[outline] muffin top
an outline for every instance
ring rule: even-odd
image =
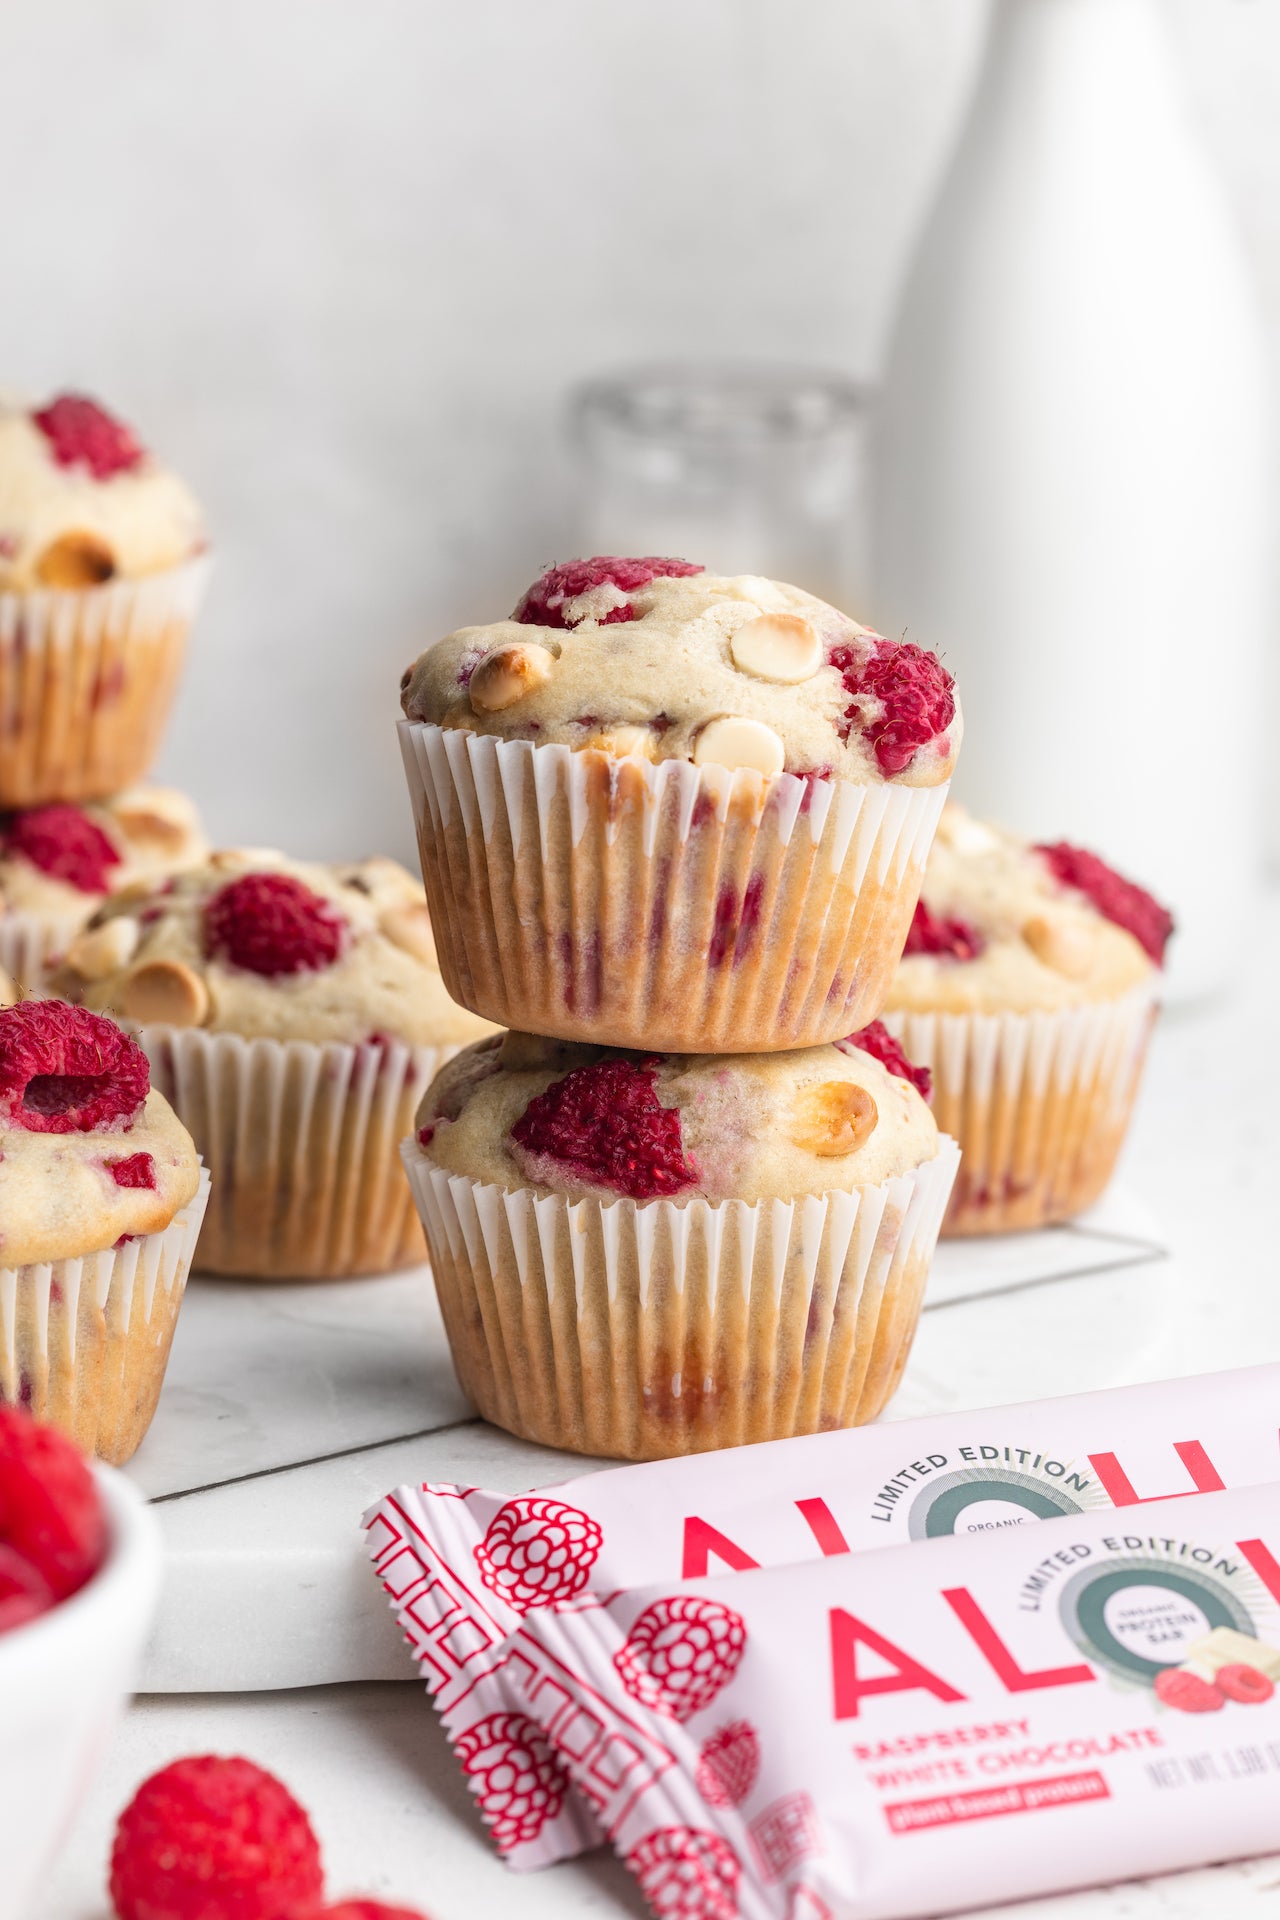
[[[138,786],[104,801],[83,805],[53,804],[0,816],[0,917],[5,911],[86,920],[103,896],[203,860],[209,849],[195,805],[173,788]]]
[[[270,850],[233,850],[214,853],[207,864],[107,899],[72,944],[55,983],[67,998],[137,1025],[169,1025],[283,1040],[359,1043],[396,1039],[410,1045],[459,1044],[494,1029],[450,999],[438,972],[423,889],[406,870],[387,858],[336,864],[302,863]]]
[[[920,902],[886,1004],[893,1011],[1032,1012],[1115,998],[1155,975],[1174,924],[1166,911],[1144,890],[1118,875],[1095,856],[1065,843],[1037,846],[973,819],[958,806],[945,807],[926,871]]]
[[[199,1185],[199,1163],[194,1144],[161,1094],[151,1090],[147,1059],[140,1046],[111,1021],[55,1000],[27,1001],[0,1012],[0,1268],[71,1258],[113,1247],[120,1239],[162,1231],[194,1196]]]
[[[934,655],[910,643],[886,640],[800,588],[754,576],[723,577],[676,559],[600,556],[552,568],[528,590],[508,620],[460,629],[424,652],[402,681],[402,707],[407,718],[492,735],[658,761],[673,759],[851,781],[929,787],[948,779],[960,744],[961,720],[951,677]]]
[[[84,396],[64,393],[38,408],[9,400],[0,403],[0,590],[89,587],[119,577],[138,578],[182,563],[206,544],[201,512],[185,483],[151,457],[129,428]]]
[[[422,1101],[417,1118],[419,1144],[439,1166],[486,1184],[607,1200],[761,1200],[868,1187],[914,1168],[938,1153],[938,1130],[907,1063],[882,1027],[869,1036],[879,1058],[859,1044],[864,1036],[815,1048],[756,1055],[647,1055],[550,1040],[519,1033],[494,1036],[466,1049],[443,1067]]]

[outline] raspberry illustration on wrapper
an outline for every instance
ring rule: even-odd
[[[651,1832],[626,1855],[625,1865],[636,1878],[658,1920],[734,1920],[738,1912],[737,1891],[741,1876],[740,1862],[728,1843],[712,1832],[674,1825]]]
[[[758,1733],[748,1721],[740,1720],[725,1724],[709,1736],[702,1746],[696,1772],[696,1784],[704,1799],[712,1806],[739,1805],[747,1798],[758,1776],[760,1764],[760,1745]]]
[[[721,1603],[691,1594],[653,1602],[636,1620],[613,1662],[625,1687],[642,1704],[682,1722],[709,1705],[736,1672],[746,1645],[746,1627],[740,1615]]]
[[[496,1712],[485,1717],[459,1735],[454,1745],[467,1779],[499,1849],[504,1853],[536,1839],[547,1821],[559,1814],[569,1783],[540,1728],[528,1716],[514,1712]]]
[[[519,1613],[571,1598],[583,1589],[604,1541],[599,1525],[585,1513],[560,1501],[529,1495],[508,1501],[495,1516],[474,1554],[483,1583]]]

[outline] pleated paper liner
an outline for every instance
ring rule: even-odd
[[[82,915],[45,916],[19,911],[0,914],[0,970],[6,973],[22,988],[38,993],[45,987],[49,967],[62,956],[89,916],[92,901]]]
[[[138,1448],[153,1418],[166,1370],[172,1338],[210,1192],[210,1174],[202,1169],[197,1194],[164,1230],[77,1258],[0,1269],[0,1399],[66,1431],[84,1451],[116,1466],[125,1463]]]
[[[117,792],[144,775],[154,760],[175,693],[188,633],[210,570],[207,555],[182,565],[138,580],[119,580],[95,587],[0,593],[0,808],[25,808],[53,801],[81,802]]]
[[[946,790],[761,775],[674,760],[657,764],[402,721],[401,738],[442,974],[453,998],[493,1021],[519,1030],[656,1051],[754,1051],[809,1046],[841,1038],[876,1016],[903,946]]]
[[[448,1339],[461,1382],[485,1418],[527,1439],[562,1449],[626,1459],[656,1458],[856,1424],[876,1418],[898,1383],[914,1335],[929,1265],[956,1169],[958,1149],[943,1138],[936,1157],[876,1187],[778,1202],[611,1202],[505,1190],[444,1171],[411,1139],[402,1152],[424,1224]]]
[[[409,1047],[401,1043],[356,1045],[289,1041],[153,1026],[139,1033],[151,1065],[152,1079],[192,1135],[213,1179],[213,1193],[200,1249],[200,1272],[272,1279],[309,1279],[376,1274],[422,1261],[423,1236],[399,1159],[398,1144],[411,1129],[416,1108],[431,1078],[456,1048]]]
[[[1093,1204],[1109,1183],[1126,1133],[1157,1008],[1155,983],[1146,983],[1112,1002],[1023,1014],[885,1012],[881,1017],[915,1063],[930,1067],[934,1078],[933,1111],[939,1126],[958,1141],[963,1159],[943,1231],[944,1236],[1020,1231],[1072,1218]]]

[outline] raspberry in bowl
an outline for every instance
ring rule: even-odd
[[[54,802],[93,800],[121,790],[140,777],[152,762],[172,701],[187,639],[207,575],[207,541],[200,510],[184,482],[152,456],[131,429],[91,398],[65,392],[36,407],[13,402],[0,405],[0,709],[6,744],[0,759],[0,809],[28,808]]]
[[[684,560],[599,556],[553,568],[528,589],[507,621],[462,629],[427,649],[403,678],[401,739],[443,975],[453,996],[487,1018],[514,1028],[600,1044],[690,1052],[779,1050],[833,1041],[876,1015],[900,953],[960,741],[961,717],[951,677],[932,652],[877,635],[799,588],[752,576],[720,577]]]
[[[1095,854],[1065,842],[1035,846],[948,805],[942,817],[904,953],[885,1004],[884,1023],[935,1076],[934,1114],[961,1145],[962,1161],[944,1235],[1018,1231],[1072,1218],[1096,1202],[1110,1179],[1125,1136],[1159,999],[1160,974],[1173,919],[1147,891],[1112,870]]]
[[[65,1839],[128,1694],[155,1611],[161,1586],[160,1528],[141,1496],[124,1477],[103,1466],[88,1467],[69,1439],[17,1409],[0,1406],[0,1694],[4,1715],[4,1738],[0,1742],[0,1804],[4,1810],[4,1875],[0,1911],[16,1920],[35,1911],[57,1848]]]
[[[173,1334],[209,1190],[193,1141],[152,1081],[144,1050],[113,1021],[63,1001],[28,1000],[0,1011],[0,1403],[21,1408],[67,1432],[84,1451],[116,1465],[129,1459],[144,1437],[158,1402]]]
[[[426,1095],[403,1155],[425,1227],[447,1334],[462,1385],[487,1419],[540,1444],[617,1458],[649,1459],[855,1424],[875,1418],[896,1387],[912,1341],[934,1245],[956,1171],[957,1149],[936,1127],[916,1072],[883,1028],[873,1027],[834,1045],[766,1054],[680,1055],[614,1051],[511,1032],[472,1045],[443,1068]]]
[[[267,850],[218,851],[205,864],[102,903],[55,976],[57,989],[78,1003],[115,1016],[139,1036],[160,1086],[193,1136],[213,1179],[212,1195],[200,1247],[201,1271],[273,1279],[338,1277],[385,1272],[423,1258],[422,1235],[396,1153],[424,1090],[450,1052],[489,1030],[484,1022],[452,1002],[439,975],[422,887],[406,870],[386,858],[343,864],[301,863]]]

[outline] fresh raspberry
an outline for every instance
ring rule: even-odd
[[[1270,1677],[1249,1663],[1231,1663],[1220,1668],[1215,1675],[1215,1684],[1227,1700],[1242,1704],[1264,1704],[1274,1696],[1275,1686]]]
[[[130,430],[91,399],[76,394],[62,394],[31,415],[34,423],[48,439],[54,460],[61,466],[84,465],[97,480],[104,480],[137,467],[145,458],[145,450]]]
[[[1175,929],[1174,917],[1146,890],[1122,877],[1090,851],[1062,842],[1037,847],[1061,885],[1081,891],[1104,917],[1129,932],[1157,966],[1162,966],[1168,940]]]
[[[840,673],[851,699],[839,727],[844,740],[856,724],[873,747],[879,767],[889,777],[907,768],[918,749],[944,734],[955,717],[954,681],[935,655],[911,643],[901,643],[869,635],[862,642],[835,646],[827,657]]]
[[[740,1615],[722,1603],[695,1595],[682,1595],[654,1602],[639,1615],[613,1662],[627,1691],[650,1708],[683,1722],[708,1705],[733,1677],[746,1647],[746,1627]]]
[[[110,1891],[117,1920],[289,1920],[313,1912],[322,1899],[323,1879],[319,1847],[306,1813],[278,1779],[246,1759],[205,1756],[180,1759],[148,1778],[120,1817],[112,1853]]]
[[[760,1764],[760,1742],[755,1729],[748,1721],[742,1720],[729,1723],[713,1732],[702,1745],[695,1775],[697,1787],[708,1804],[716,1806],[739,1805],[748,1797],[758,1776]]]
[[[585,1586],[603,1542],[603,1533],[596,1520],[566,1503],[532,1494],[507,1501],[497,1513],[474,1551],[482,1582],[518,1612],[565,1601]]]
[[[0,1012],[0,1123],[35,1132],[64,1133],[114,1130],[129,1123],[144,1104],[150,1089],[149,1063],[140,1046],[109,1019],[56,1000],[28,1001]]]
[[[429,1148],[434,1138],[437,1128],[437,1122],[431,1121],[418,1128],[416,1136],[418,1144],[424,1151]]]
[[[679,559],[653,556],[641,557],[598,556],[580,559],[549,568],[523,595],[511,617],[516,622],[564,630],[572,624],[563,616],[565,603],[602,584],[612,584],[625,593],[633,592],[659,577],[690,577],[706,571],[702,566]],[[626,603],[608,611],[599,624],[626,623],[635,617],[633,608]]]
[[[296,878],[279,872],[249,873],[221,888],[207,903],[204,914],[204,937],[207,954],[264,977],[273,977],[323,969],[335,963],[344,951],[348,925],[332,906]]]
[[[419,1911],[400,1907],[393,1907],[379,1901],[355,1899],[341,1902],[337,1905],[324,1908],[314,1915],[310,1920],[427,1920]]]
[[[157,1174],[155,1161],[151,1154],[143,1152],[105,1163],[117,1187],[129,1189],[146,1189],[155,1190],[157,1186]]]
[[[679,1109],[664,1107],[657,1097],[655,1081],[658,1056],[635,1058],[604,1057],[572,1071],[533,1098],[510,1130],[512,1139],[529,1155],[545,1159],[591,1185],[605,1187],[639,1201],[675,1195],[697,1184],[697,1170],[684,1153]]]
[[[731,1846],[718,1835],[709,1831],[675,1826],[651,1831],[625,1856],[625,1865],[634,1876],[658,1920],[736,1920],[741,1865]]]
[[[14,1407],[0,1406],[0,1551],[6,1550],[36,1578],[34,1583],[8,1559],[11,1588],[23,1585],[37,1594],[41,1583],[55,1602],[65,1599],[85,1584],[99,1568],[106,1551],[107,1532],[96,1484],[83,1458],[69,1439]]]
[[[0,1635],[16,1628],[50,1610],[57,1603],[48,1584],[31,1564],[10,1547],[0,1543]]]
[[[104,894],[110,889],[112,871],[121,864],[121,856],[105,832],[76,805],[54,804],[13,814],[0,832],[0,846],[5,854],[22,857],[47,876],[86,894]]]
[[[922,897],[917,903],[904,950],[905,955],[924,955],[947,956],[962,962],[977,959],[986,948],[985,937],[961,918],[945,918],[934,916]]]
[[[880,1062],[890,1073],[909,1081],[926,1102],[932,1098],[932,1073],[928,1067],[914,1065],[907,1057],[899,1041],[892,1035],[881,1021],[877,1019],[839,1044],[846,1048],[853,1046],[867,1053]]]
[[[1224,1697],[1217,1685],[1193,1673],[1174,1667],[1164,1668],[1157,1676],[1154,1685],[1155,1696],[1166,1705],[1185,1712],[1200,1713],[1217,1711],[1225,1705]]]
[[[504,1853],[535,1840],[547,1821],[559,1814],[569,1783],[541,1728],[527,1716],[513,1712],[499,1712],[487,1716],[464,1731],[454,1744],[469,1784],[497,1846]]]

